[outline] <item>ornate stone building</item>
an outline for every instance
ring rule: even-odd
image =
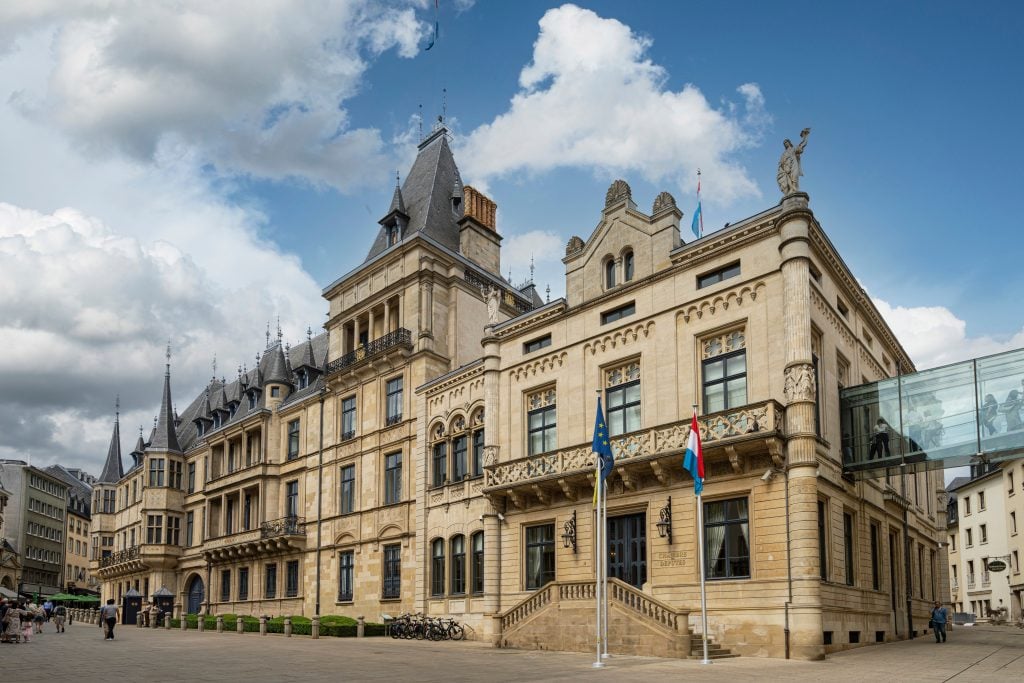
[[[396,192],[365,262],[324,289],[329,311],[325,331],[290,349],[271,340],[255,367],[231,382],[214,378],[179,416],[173,412],[168,367],[160,416],[148,441],[139,438],[128,473],[122,472],[117,426],[95,499],[94,567],[104,581],[104,598],[168,587],[182,610],[241,613],[378,615],[414,611],[457,617],[474,637],[506,645],[584,650],[592,647],[594,542],[592,434],[596,395],[603,397],[617,466],[610,480],[608,535],[612,651],[687,656],[699,608],[695,497],[682,463],[692,412],[697,409],[708,471],[704,492],[710,636],[737,654],[815,658],[833,649],[907,636],[907,604],[919,631],[927,621],[927,603],[946,582],[946,557],[934,558],[945,522],[936,500],[940,476],[920,473],[913,500],[899,497],[894,479],[856,481],[842,473],[838,388],[888,376],[912,363],[835,250],[800,192],[788,194],[779,205],[687,244],[679,234],[680,211],[669,193],[658,195],[649,214],[639,210],[625,181],[612,184],[592,235],[570,239],[565,253],[566,298],[544,303],[531,287],[516,288],[501,277],[495,203],[461,182],[443,127],[424,140],[408,177]],[[903,573],[903,508],[909,518],[915,572]]]

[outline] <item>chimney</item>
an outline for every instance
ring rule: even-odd
[[[469,185],[463,187],[464,209],[463,215],[458,222],[460,233],[460,253],[493,274],[500,276],[500,248],[501,238],[496,229],[496,203]]]
[[[488,228],[493,231],[496,231],[496,212],[497,204],[471,186],[464,186],[464,215],[471,218],[484,227]]]

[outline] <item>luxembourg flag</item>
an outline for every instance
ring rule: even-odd
[[[699,426],[694,413],[691,425],[687,448],[685,453],[683,466],[692,476],[694,480],[694,485],[695,495],[700,496],[703,488],[704,473],[704,461],[701,446],[699,432]]]
[[[697,197],[698,199],[697,206],[692,219],[691,228],[696,238],[701,238],[703,234],[703,224],[701,195],[700,172],[698,168],[698,174]]]

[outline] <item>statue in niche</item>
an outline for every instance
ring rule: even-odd
[[[492,285],[489,285],[486,294],[488,322],[490,324],[495,324],[498,320],[498,313],[500,305],[500,290]]]
[[[799,179],[802,175],[801,159],[811,128],[805,128],[800,132],[801,142],[795,147],[789,139],[784,140],[784,151],[780,159],[777,175],[777,181],[781,192],[786,196],[799,191]]]

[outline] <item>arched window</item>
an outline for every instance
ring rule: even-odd
[[[440,596],[444,595],[445,572],[445,553],[444,540],[440,538],[432,540],[431,567],[431,595],[436,596]]]
[[[614,259],[610,258],[605,262],[605,284],[607,289],[613,288],[616,284],[615,267],[615,263]]]
[[[473,593],[480,594],[484,592],[484,535],[483,531],[475,532],[471,537],[471,550],[472,554],[471,561],[472,572],[471,577],[471,589]]]
[[[634,253],[630,250],[623,255],[623,266],[624,272],[623,281],[627,282],[632,280],[634,276]]]
[[[457,535],[452,537],[450,542],[451,552],[451,593],[457,595],[466,593],[466,566],[465,539],[463,535]]]
[[[484,422],[484,410],[476,410],[471,420],[472,436],[472,477],[478,477],[483,475],[484,430],[483,426]]]
[[[432,468],[431,485],[435,487],[443,486],[446,482],[447,478],[447,441],[444,440],[445,434],[443,425],[438,424],[432,431],[433,438],[436,440],[432,448]]]

